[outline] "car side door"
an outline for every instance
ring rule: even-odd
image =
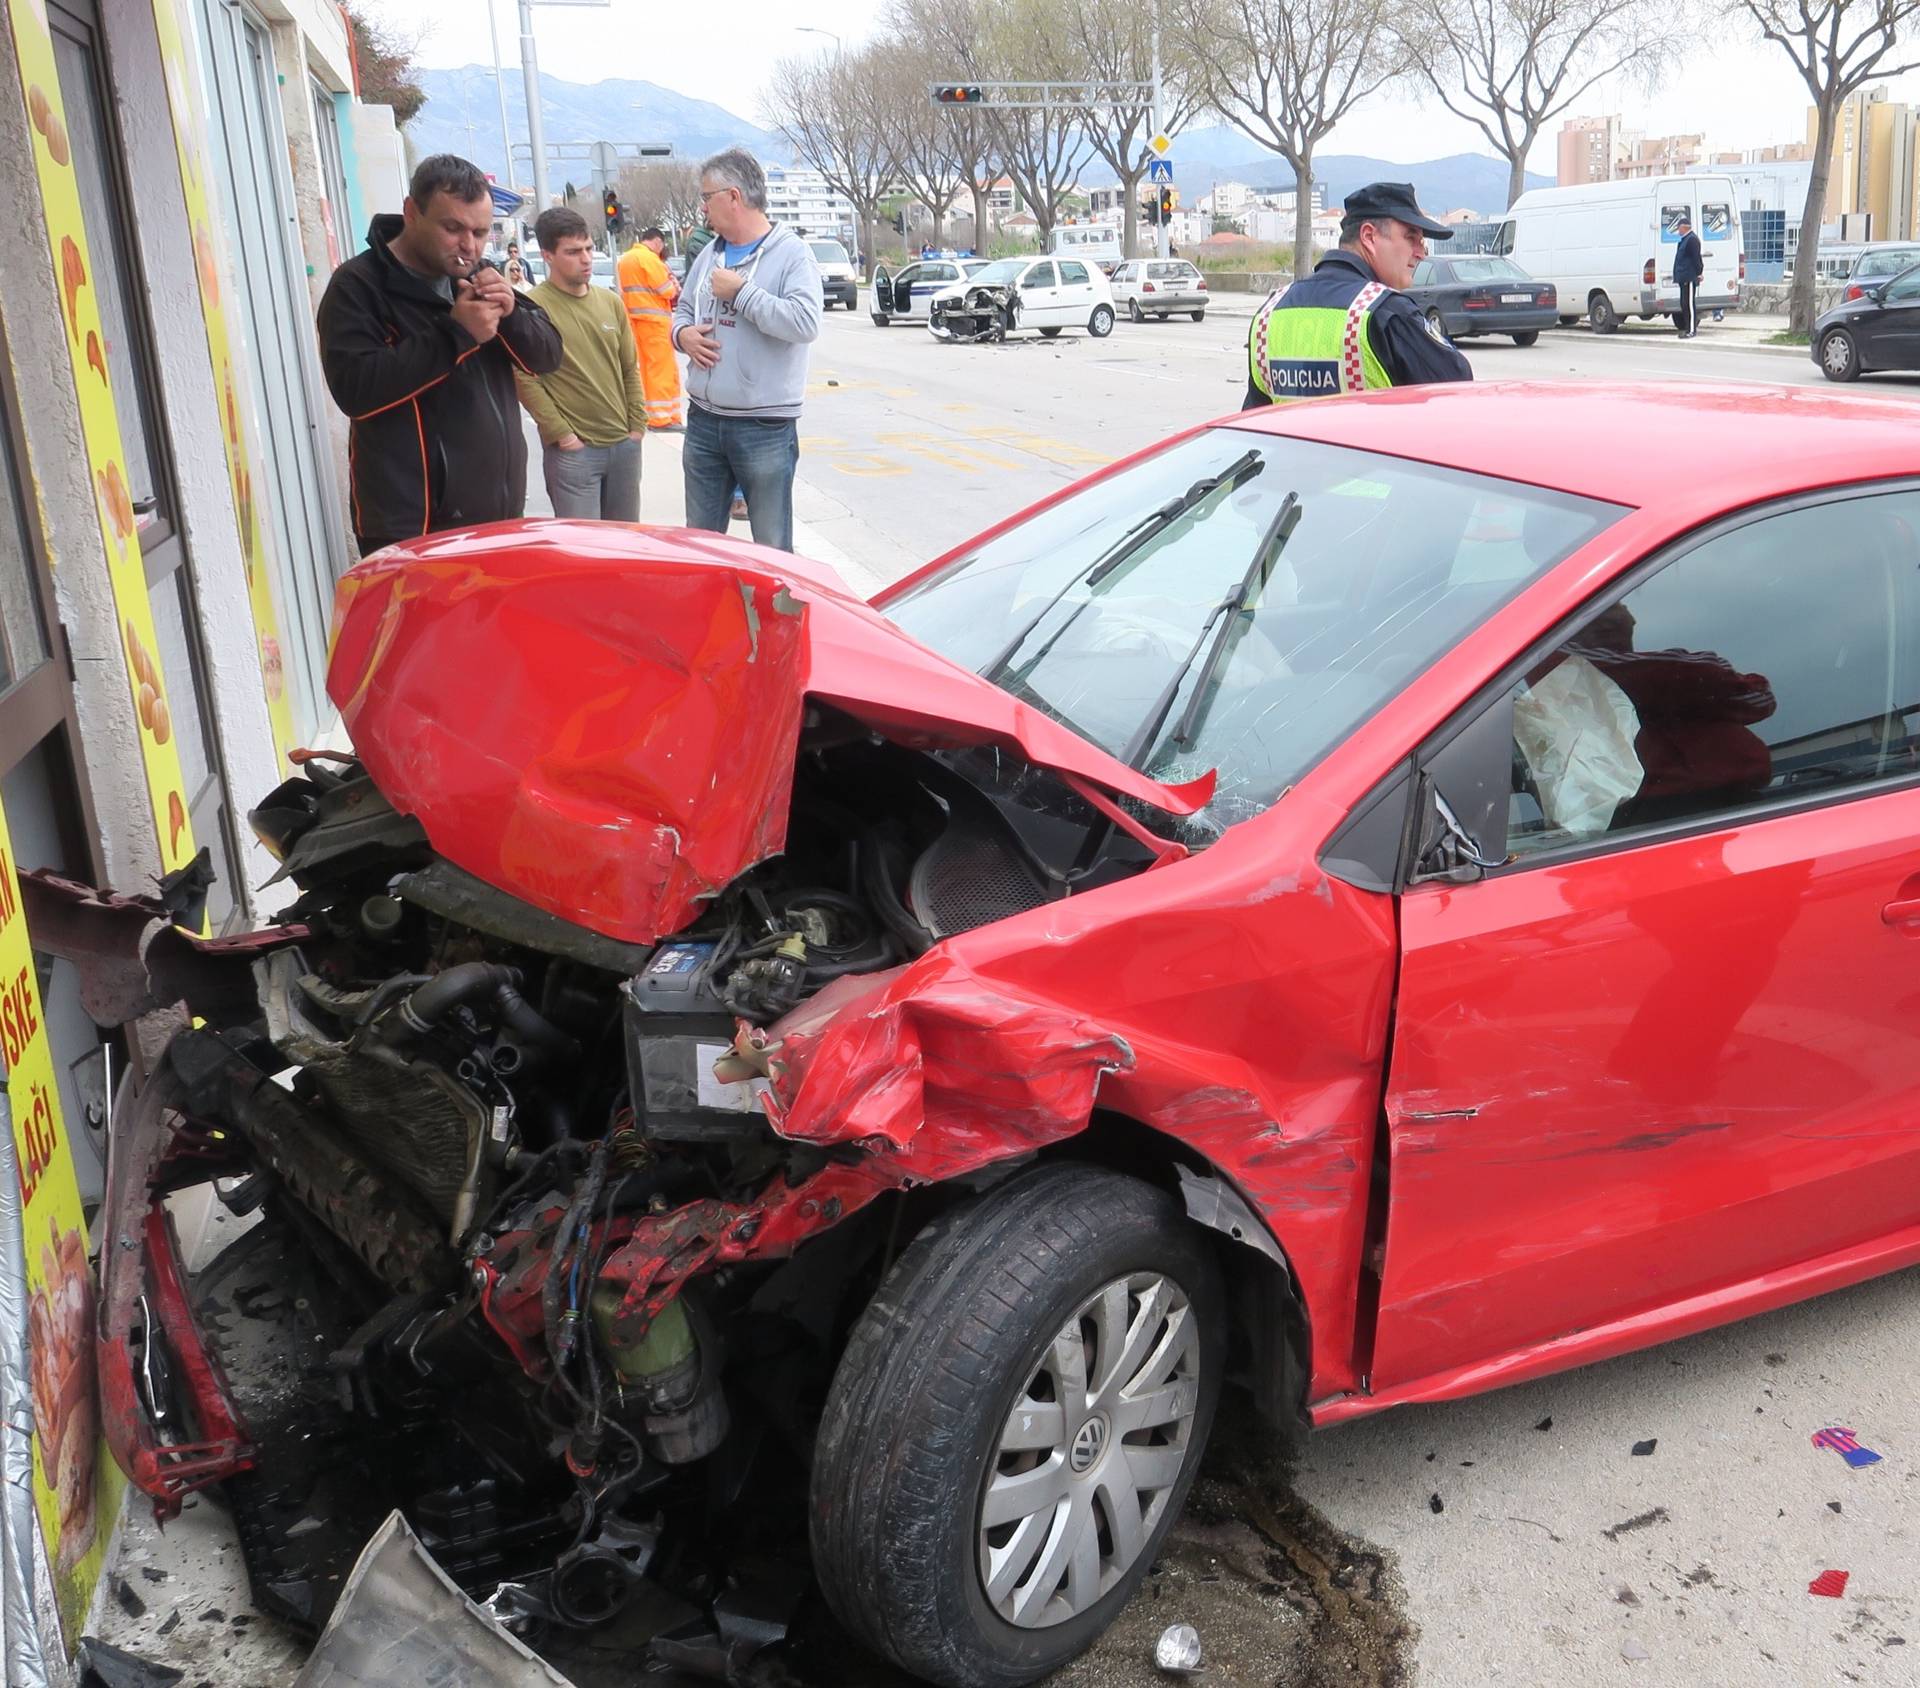
[[[1920,369],[1920,265],[1896,274],[1882,289],[1879,309],[1864,319],[1872,324],[1871,346],[1862,346],[1863,361],[1868,367],[1901,370]]]
[[[1140,267],[1134,260],[1117,265],[1110,278],[1110,287],[1116,304],[1124,305],[1135,296],[1134,280]]]
[[[1920,1045],[1920,490],[1818,496],[1732,520],[1653,559],[1537,644],[1421,758],[1431,850],[1401,895],[1401,972],[1386,1094],[1390,1189],[1372,1377],[1375,1388],[1463,1385],[1477,1366],[1537,1350],[1542,1369],[1576,1336],[1585,1359],[1718,1321],[1729,1307],[1789,1299],[1784,1284],[1837,1285],[1868,1274],[1877,1245],[1920,1222],[1920,1131],[1913,1100]]]
[[[1097,299],[1097,291],[1093,283],[1090,263],[1082,260],[1060,260],[1057,265],[1060,279],[1060,295],[1061,321],[1069,326],[1086,327]]]
[[[1064,320],[1055,265],[1051,260],[1041,260],[1029,266],[1018,284],[1020,303],[1018,326],[1028,328],[1061,325]]]

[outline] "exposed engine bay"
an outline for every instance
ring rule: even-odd
[[[937,300],[930,306],[930,321],[934,332],[962,342],[1000,342],[1017,328],[1020,309],[1018,288],[1007,285],[982,284],[967,287],[959,298]]]
[[[275,926],[236,943],[221,990],[183,993],[204,1022],[174,1036],[147,1146],[123,1153],[121,1233],[144,1233],[151,1283],[107,1287],[102,1337],[133,1358],[119,1393],[103,1346],[115,1449],[164,1513],[201,1484],[234,1477],[237,1498],[273,1468],[250,1404],[223,1403],[220,1379],[242,1363],[193,1327],[165,1219],[144,1200],[210,1182],[230,1211],[263,1215],[255,1266],[227,1274],[243,1315],[263,1284],[301,1282],[306,1351],[302,1436],[319,1415],[385,1440],[387,1463],[357,1479],[405,1511],[448,1569],[478,1595],[509,1581],[538,1620],[581,1627],[613,1618],[647,1571],[678,1498],[710,1522],[772,1462],[801,1473],[844,1326],[905,1238],[955,1192],[937,1182],[950,1168],[1019,1160],[1020,1145],[902,1155],[876,1102],[905,1057],[877,1051],[868,1077],[805,1082],[841,1005],[881,1002],[887,982],[943,939],[1143,871],[1163,854],[1130,818],[1001,749],[907,750],[830,709],[808,707],[781,853],[746,870],[659,943],[629,944],[535,907],[453,865],[355,762],[312,759],[252,812],[252,824],[301,893]],[[285,1618],[317,1626],[328,1604],[317,1577],[293,1570],[283,1524],[312,1507],[279,1476],[265,1487],[282,1520],[242,1527],[258,1598]],[[1070,1072],[1018,1076],[1018,1084],[1069,1084],[1083,1113],[1097,1072],[1126,1058],[1106,1041],[1082,1037]],[[853,1112],[825,1129],[822,1107]]]

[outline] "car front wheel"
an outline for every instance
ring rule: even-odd
[[[950,1688],[1015,1688],[1055,1670],[1089,1646],[1116,1617],[1150,1566],[1190,1487],[1213,1416],[1223,1364],[1225,1327],[1219,1275],[1208,1244],[1163,1191],[1098,1168],[1056,1165],[1023,1175],[935,1222],[910,1245],[856,1324],[831,1386],[815,1452],[810,1507],[812,1554],[821,1586],[836,1615],[860,1639],[911,1673]]]
[[[1111,333],[1115,320],[1115,313],[1110,306],[1103,304],[1095,307],[1088,324],[1088,331],[1091,336],[1098,338],[1105,337]]]
[[[1835,329],[1828,332],[1820,341],[1820,364],[1823,374],[1833,382],[1851,382],[1860,372],[1857,348],[1851,335],[1846,329]]]

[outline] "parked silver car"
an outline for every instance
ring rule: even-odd
[[[1192,263],[1182,259],[1136,259],[1122,264],[1112,273],[1111,284],[1115,305],[1125,308],[1131,321],[1138,323],[1153,315],[1162,321],[1175,312],[1188,312],[1196,322],[1202,320],[1210,297],[1206,279]]]

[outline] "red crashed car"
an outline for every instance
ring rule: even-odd
[[[408,1515],[459,1580],[565,1625],[605,1622],[649,1569],[668,1576],[673,1519],[763,1513],[784,1478],[803,1488],[818,1585],[856,1637],[931,1682],[1026,1683],[1085,1648],[1129,1598],[1184,1497],[1229,1376],[1282,1427],[1518,1382],[1920,1260],[1920,1019],[1920,448],[1888,405],[1793,389],[1541,387],[1416,389],[1232,417],[1137,456],[989,532],[867,606],[807,562],[710,537],[547,521],[434,537],[378,554],[342,583],[331,682],[359,760],[312,763],[252,815],[302,893],[279,926],[228,945],[148,941],[117,1002],[184,1000],[203,1017],[116,1125],[101,1353],[115,1453],[164,1508],[198,1482],[226,1479],[287,1611],[293,1508],[325,1512],[296,1479],[231,1336],[191,1315],[162,1197],[197,1180],[264,1214],[275,1281],[301,1283],[326,1402],[302,1396],[301,1433],[404,1450],[354,1482]],[[43,948],[97,909],[43,884],[31,906]]]

